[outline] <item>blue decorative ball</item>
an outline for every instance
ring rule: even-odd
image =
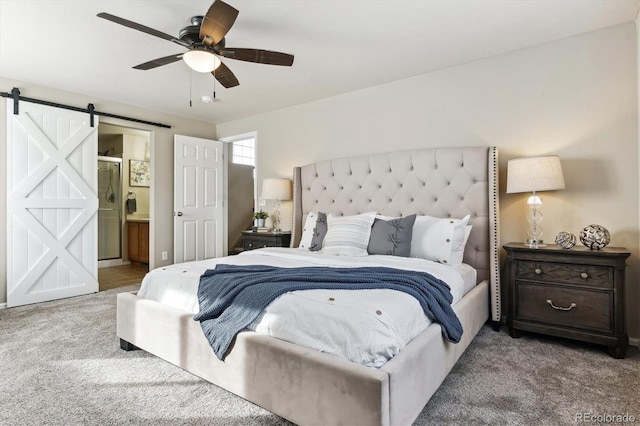
[[[581,231],[580,235],[580,239],[583,244],[588,248],[592,250],[598,250],[607,246],[610,242],[610,234],[608,230],[602,226],[593,224],[587,226]]]

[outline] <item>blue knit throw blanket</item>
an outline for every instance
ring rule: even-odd
[[[391,289],[405,292],[418,300],[428,318],[440,324],[444,338],[454,343],[458,343],[463,333],[462,326],[451,307],[452,297],[449,286],[442,281],[425,272],[409,271],[383,267],[340,268],[320,267],[287,268],[259,265],[244,266],[220,264],[214,269],[207,270],[200,278],[198,293],[200,312],[194,316],[194,320],[200,321],[204,333],[218,358],[223,359],[236,334],[250,326],[271,302],[284,293],[298,290],[321,289],[349,289],[353,290],[374,289]]]

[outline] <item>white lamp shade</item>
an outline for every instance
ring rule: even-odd
[[[541,156],[513,159],[508,161],[507,176],[507,193],[535,192],[540,191],[560,190],[565,188],[562,170],[560,160],[558,156]]]
[[[183,55],[183,59],[188,66],[195,71],[204,73],[207,72],[211,72],[220,66],[221,62],[219,58],[214,54],[206,50],[193,49],[187,52]]]
[[[279,200],[291,200],[291,182],[289,179],[277,178],[271,178],[269,179],[264,179],[262,186],[262,198],[266,199]]]

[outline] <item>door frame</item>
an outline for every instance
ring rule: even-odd
[[[155,268],[155,242],[154,221],[155,211],[154,194],[156,186],[154,183],[154,166],[155,128],[144,124],[132,123],[128,121],[111,117],[104,117],[100,123],[121,128],[149,133],[149,159],[150,175],[149,198],[149,258],[148,269],[151,270]],[[120,207],[122,218],[121,225],[122,229],[121,250],[121,255],[124,262],[124,256],[126,249],[127,240],[125,240],[127,221],[126,216],[127,216],[125,203],[121,203]],[[129,179],[124,173],[124,160],[123,158],[122,171],[122,179]]]
[[[245,139],[253,138],[254,140],[255,151],[254,180],[254,192],[253,196],[254,202],[254,211],[258,211],[259,207],[258,190],[258,178],[259,174],[258,165],[258,136],[257,131],[253,131],[245,133],[229,136],[217,139],[224,144],[224,151],[226,160],[225,162],[224,187],[228,189],[228,163],[233,161],[232,154],[233,142]],[[225,233],[228,233],[228,208],[225,208],[224,215]],[[225,235],[225,251],[228,255],[229,246],[228,248],[228,235]],[[227,199],[227,206],[229,205]]]

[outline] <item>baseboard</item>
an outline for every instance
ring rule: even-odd
[[[5,303],[0,303],[0,309],[5,309],[7,308],[7,304]]]
[[[111,267],[118,266],[122,266],[131,264],[131,262],[127,260],[124,260],[120,258],[116,259],[114,259],[102,260],[98,261],[98,268]]]

